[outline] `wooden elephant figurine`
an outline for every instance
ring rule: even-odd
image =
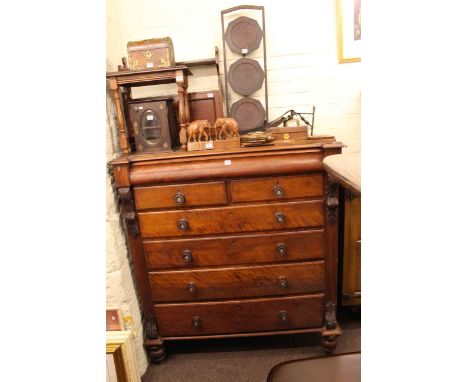
[[[217,130],[220,129],[219,133],[216,137],[220,140],[223,133],[226,138],[233,137],[239,137],[239,127],[238,123],[235,119],[231,118],[217,118],[215,122],[215,131],[219,131]]]
[[[206,129],[210,130],[211,126],[207,120],[195,120],[189,124],[187,128],[188,140],[189,141],[201,141],[202,136],[204,136],[206,140],[209,140],[209,137],[205,130]]]

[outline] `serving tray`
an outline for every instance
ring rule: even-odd
[[[265,76],[263,70],[257,61],[247,58],[241,58],[229,67],[228,80],[231,87],[236,93],[247,96],[262,88]]]
[[[231,51],[241,54],[247,54],[259,48],[261,41],[263,37],[263,33],[257,21],[249,17],[241,16],[230,22],[225,33],[225,39]]]
[[[261,126],[265,123],[265,118],[266,114],[263,105],[259,101],[249,97],[247,97],[239,100],[233,104],[230,113],[230,117],[234,118],[238,122],[239,126],[239,132],[245,132],[254,129]]]

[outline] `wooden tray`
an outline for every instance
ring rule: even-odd
[[[262,126],[265,122],[265,110],[262,104],[257,100],[247,97],[239,100],[232,105],[230,113],[230,117],[234,118],[239,124],[239,131],[244,132]]]
[[[242,16],[229,23],[225,33],[225,39],[231,51],[240,54],[247,54],[257,49],[258,48],[263,37],[263,33],[257,21],[248,17]]]
[[[229,67],[228,80],[231,87],[236,93],[247,96],[262,88],[265,76],[263,70],[257,61],[247,58],[241,58]]]

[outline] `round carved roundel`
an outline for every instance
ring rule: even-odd
[[[257,49],[260,45],[263,35],[263,33],[257,21],[248,17],[241,16],[229,23],[225,33],[225,39],[231,51],[240,54],[247,54]]]

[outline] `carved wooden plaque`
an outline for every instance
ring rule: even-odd
[[[246,131],[262,126],[265,122],[265,110],[263,106],[259,101],[252,98],[247,97],[241,99],[233,104],[230,113],[230,117],[234,118],[238,123],[240,132]]]
[[[257,21],[248,17],[242,16],[229,23],[229,24],[226,30],[225,37],[227,43],[231,51],[240,54],[247,54],[257,49],[258,48],[263,37],[263,33]]]
[[[258,62],[249,58],[240,59],[230,66],[228,74],[228,80],[231,87],[235,92],[242,95],[249,96],[258,90],[262,88],[265,76],[263,71]]]

